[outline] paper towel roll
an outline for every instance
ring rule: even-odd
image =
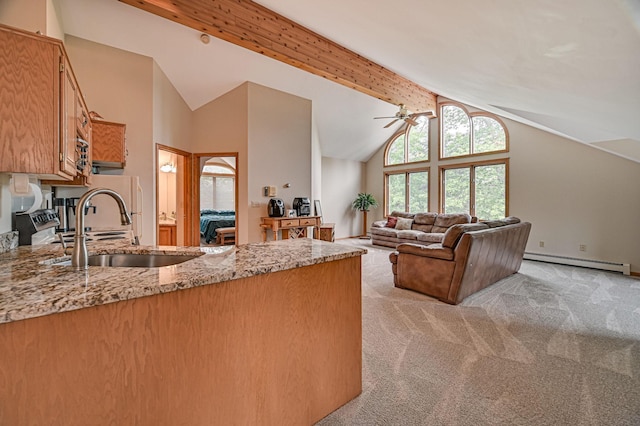
[[[15,173],[10,180],[10,188],[9,186],[10,191],[13,195],[17,195],[24,196],[29,195],[30,191],[29,175],[25,174]]]
[[[34,197],[33,205],[28,209],[27,208],[26,213],[30,213],[40,208],[42,203],[42,192],[40,188],[36,185],[32,183],[29,183],[30,190]]]

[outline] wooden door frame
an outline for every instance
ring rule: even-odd
[[[190,232],[194,227],[192,211],[194,207],[193,200],[193,187],[191,177],[193,174],[193,154],[176,148],[156,143],[155,160],[155,169],[156,183],[155,187],[156,229],[156,246],[159,242],[159,222],[158,218],[159,188],[159,184],[160,172],[158,163],[159,151],[164,151],[173,153],[183,158],[184,166],[178,168],[177,173],[182,175],[182,187],[183,199],[181,200],[184,206],[183,223],[184,246],[199,246],[199,234],[196,240],[193,239],[193,232]]]
[[[193,189],[192,218],[193,224],[198,224],[198,226],[192,228],[193,232],[192,239],[200,244],[200,228],[199,230],[200,216],[200,159],[203,157],[235,157],[235,182],[234,186],[235,196],[234,204],[236,229],[234,242],[237,244],[238,240],[238,225],[239,221],[238,202],[238,184],[239,170],[238,172],[239,163],[238,159],[239,155],[238,152],[217,152],[213,153],[196,153],[192,154],[192,185]]]

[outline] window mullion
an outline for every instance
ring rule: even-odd
[[[471,166],[469,176],[470,174],[470,210],[469,214],[472,216],[476,216],[475,211],[476,211],[475,192],[476,194],[475,186],[476,182],[475,175],[475,166]]]
[[[405,211],[409,212],[409,172],[406,172],[405,175]]]
[[[475,153],[474,131],[474,124],[472,119],[470,115],[469,118],[469,127],[470,131],[469,136],[469,154],[472,155]]]
[[[404,154],[404,159],[405,163],[408,163],[409,161],[409,142],[408,133],[409,127],[407,127],[406,131],[405,129],[404,142],[404,147],[405,145]]]

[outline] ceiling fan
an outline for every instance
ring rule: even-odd
[[[409,114],[407,108],[402,104],[399,105],[399,110],[394,116],[388,117],[374,117],[374,119],[394,119],[383,127],[388,128],[399,120],[403,120],[409,124],[414,125],[418,125],[418,122],[413,119],[413,114]],[[427,115],[431,115],[430,111]]]

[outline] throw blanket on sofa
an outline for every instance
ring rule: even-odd
[[[230,227],[235,227],[235,211],[231,210],[202,210],[200,214],[200,235],[205,239],[206,243],[210,243],[211,241],[215,241],[217,234],[216,230],[219,228]]]

